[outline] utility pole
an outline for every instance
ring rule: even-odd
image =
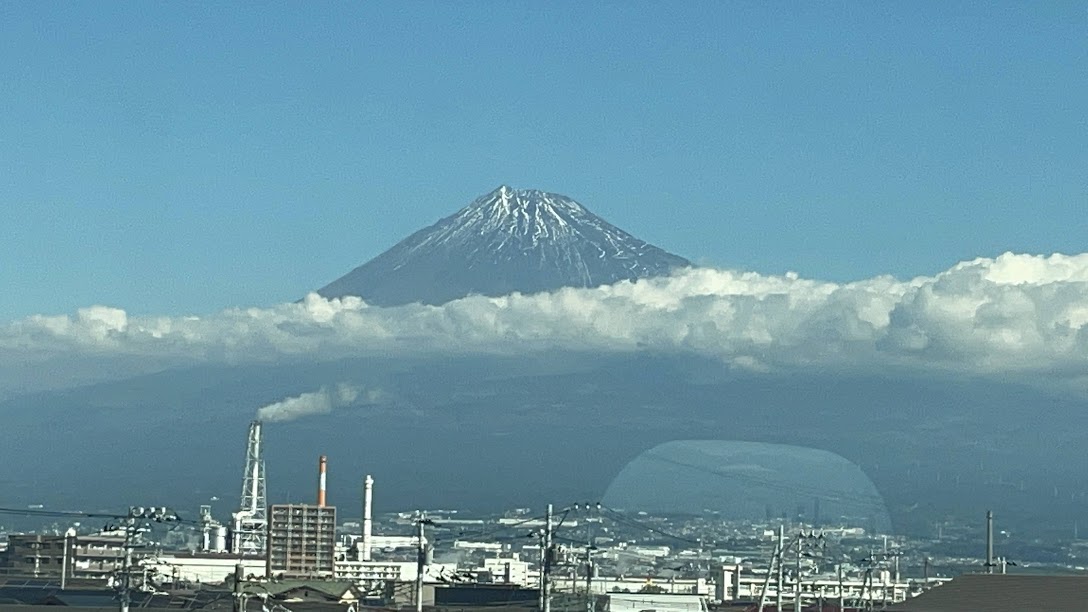
[[[869,581],[871,577],[871,568],[867,567],[863,576],[860,591],[860,605],[866,610],[870,610],[869,599],[867,598],[868,592]]]
[[[553,505],[548,503],[546,512],[544,538],[544,562],[542,570],[542,595],[543,601],[542,612],[551,612],[551,582],[550,575],[553,557],[552,545],[553,515]]]
[[[862,595],[864,605],[866,610],[873,610],[875,596],[873,592],[874,590],[873,577],[873,566],[871,562],[870,564],[866,569],[865,577],[863,582]]]
[[[882,601],[882,609],[886,609],[888,602],[889,580],[885,577],[889,574],[882,568],[881,574],[882,582],[882,589],[881,593]]]
[[[417,574],[415,586],[415,608],[416,612],[422,612],[423,608],[423,580],[426,567],[426,556],[425,533],[424,527],[427,520],[423,512],[417,521],[417,536],[418,540],[417,557]]]
[[[245,612],[245,606],[243,589],[245,576],[243,563],[239,562],[235,566],[233,590],[233,612]]]
[[[781,553],[780,547],[780,543],[776,543],[772,555],[762,587],[760,597],[758,612],[763,612],[766,605],[767,594],[770,584],[771,576],[775,569],[775,564],[779,561]],[[740,569],[739,564],[736,569],[739,575]]]
[[[845,608],[844,578],[844,574],[841,562],[837,567],[838,587],[838,608],[839,612],[842,612]]]
[[[795,611],[800,612],[802,608],[802,591],[801,568],[802,546],[802,540],[804,536],[803,531],[799,531],[797,538],[796,548],[795,581]]]
[[[125,520],[124,526],[125,532],[123,545],[124,551],[124,555],[122,567],[120,603],[119,605],[120,612],[129,612],[130,604],[130,589],[131,555],[131,535],[134,530],[134,521],[131,516]]]
[[[74,544],[74,539],[76,535],[75,529],[69,528],[65,533],[63,547],[64,545],[62,562],[61,585],[61,590],[66,589],[69,563],[69,557],[75,555],[69,550]]]
[[[988,574],[994,574],[994,557],[993,518],[993,512],[988,509],[986,516],[986,565]]]
[[[587,548],[586,555],[586,598],[587,612],[593,612],[594,608],[594,600],[592,592],[593,565],[592,554],[593,547],[591,543]]]
[[[784,560],[785,544],[784,525],[780,525],[778,532],[778,563],[777,567],[776,596],[776,611],[780,612],[783,608],[784,574]]]
[[[174,522],[179,520],[178,516],[172,511],[165,507],[130,507],[128,513],[122,521],[122,525],[125,532],[123,541],[124,553],[122,572],[119,583],[120,587],[119,612],[129,612],[131,598],[130,589],[130,576],[131,572],[133,539],[139,528],[136,521]]]
[[[547,552],[544,546],[544,537],[543,532],[535,532],[539,539],[539,548],[538,563],[539,567],[538,588],[538,611],[543,611],[545,603],[545,596],[544,585],[546,577],[545,574],[545,568]]]

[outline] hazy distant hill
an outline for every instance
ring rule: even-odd
[[[317,455],[329,455],[330,500],[349,518],[359,505],[362,476],[369,471],[377,478],[376,503],[384,510],[447,506],[493,510],[505,504],[535,505],[599,499],[628,462],[659,443],[695,439],[767,442],[830,450],[859,465],[877,486],[898,529],[924,533],[950,514],[973,519],[980,508],[1000,508],[1003,526],[1070,532],[1086,501],[1082,449],[1088,446],[1088,417],[1079,400],[1053,397],[1030,389],[982,381],[929,381],[907,377],[729,376],[712,360],[659,356],[606,356],[569,353],[516,358],[360,359],[332,363],[250,367],[212,367],[166,373],[68,391],[30,395],[0,403],[5,439],[0,455],[0,495],[9,506],[44,502],[50,507],[123,507],[130,504],[173,504],[190,511],[216,495],[221,515],[239,502],[246,426],[259,406],[344,380],[384,391],[387,399],[379,405],[360,405],[265,427],[270,499],[308,501],[313,495]],[[701,486],[728,485],[709,473]],[[813,482],[806,493],[815,498],[822,484]]]
[[[533,293],[567,287],[591,287],[666,274],[674,269],[689,266],[690,262],[641,240],[612,225],[566,196],[531,190],[514,190],[504,185],[433,225],[418,231],[385,252],[317,291],[326,297],[360,296],[372,304],[385,306],[417,302],[438,304],[472,294],[495,296],[516,292]]]

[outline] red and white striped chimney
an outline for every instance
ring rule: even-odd
[[[326,503],[326,483],[327,461],[327,456],[321,455],[319,461],[319,480],[317,500],[318,507],[325,507]]]

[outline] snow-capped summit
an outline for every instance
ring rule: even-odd
[[[634,237],[598,217],[569,197],[536,190],[516,190],[503,185],[435,224],[416,233],[317,292],[328,298],[355,295],[375,305],[396,305],[417,302],[435,305],[472,294],[503,295],[515,292],[532,293],[567,287],[589,287],[666,274],[677,268],[689,266],[690,262]]]

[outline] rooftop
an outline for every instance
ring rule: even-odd
[[[966,574],[914,598],[888,608],[898,612],[1018,612],[1028,610],[1044,610],[1048,612],[1082,612],[1088,608],[1088,576],[1009,575]]]

